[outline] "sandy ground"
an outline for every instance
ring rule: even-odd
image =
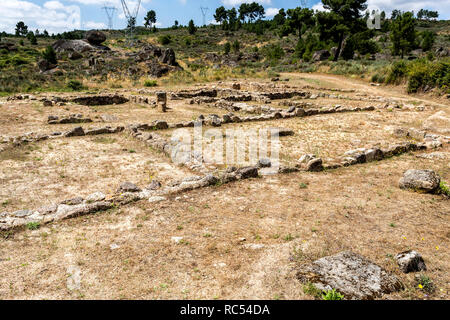
[[[294,277],[299,265],[344,250],[352,250],[365,256],[399,277],[407,287],[404,291],[382,297],[386,299],[449,299],[449,228],[450,202],[442,196],[421,194],[399,189],[398,181],[406,169],[433,169],[446,181],[450,181],[450,145],[438,151],[445,156],[441,159],[423,159],[412,153],[374,163],[364,164],[322,173],[298,173],[263,177],[199,190],[179,195],[157,204],[143,201],[97,214],[49,224],[38,229],[6,234],[0,239],[0,299],[312,299]],[[174,166],[168,159],[121,134],[47,141],[21,148],[14,154],[2,157],[0,197],[8,201],[1,209],[7,211],[76,195],[85,195],[91,192],[114,190],[121,181],[128,180],[144,186],[152,176],[164,182],[190,174],[186,169]],[[419,96],[406,96],[397,88],[372,87],[361,81],[326,75],[302,74],[290,76],[291,83],[356,89],[360,92],[422,103],[432,107],[420,112],[398,110],[377,112],[322,115],[303,119],[289,119],[276,122],[240,124],[245,127],[278,126],[295,130],[295,136],[282,138],[284,154],[292,161],[303,152],[316,152],[324,156],[340,155],[347,150],[375,143],[401,142],[385,128],[393,126],[422,128],[424,119],[439,111],[449,114],[448,102]],[[436,288],[434,294],[426,294],[415,285],[414,274],[402,274],[393,259],[393,255],[411,248],[421,253],[428,267],[424,274],[431,278]],[[183,115],[183,121],[203,113],[219,113],[196,110]]]

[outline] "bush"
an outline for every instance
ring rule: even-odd
[[[79,90],[83,89],[83,87],[82,82],[81,82],[78,80],[71,80],[67,83],[67,87],[75,91],[79,91]]]
[[[224,52],[227,56],[230,52],[231,50],[231,45],[228,41],[227,43],[225,43],[224,48]]]
[[[147,80],[144,82],[144,86],[147,87],[156,87],[158,85],[156,80]]]
[[[440,188],[439,186],[440,192],[440,193],[445,195],[449,197],[450,197],[450,187],[445,183],[447,182],[441,181],[440,184]]]
[[[233,46],[231,46],[234,52],[237,53],[240,51],[240,42],[237,40],[235,40],[232,45]]]
[[[300,58],[301,58],[305,61],[310,61],[314,52],[320,50],[324,49],[326,48],[326,44],[324,42],[320,41],[318,37],[311,34],[309,34],[306,38],[305,40],[301,39],[300,38],[295,48],[296,56]]]
[[[393,64],[388,72],[388,77],[387,75],[386,83],[393,84],[399,84],[407,75],[407,65],[405,61],[401,60],[402,61],[398,61]]]
[[[170,35],[164,35],[159,37],[158,38],[158,42],[162,45],[167,45],[172,42],[171,37]]]
[[[264,48],[264,53],[268,60],[276,61],[282,58],[285,54],[284,50],[278,45],[270,45],[265,47]]]
[[[435,34],[429,31],[424,31],[422,34],[422,41],[421,46],[424,52],[426,52],[432,49],[435,39]]]
[[[425,88],[426,86],[431,87],[437,87],[447,92],[450,92],[450,62],[440,61],[442,62],[431,62],[425,59],[420,59],[411,63],[408,68],[408,74],[409,78],[408,85],[407,89],[408,93],[414,93],[419,91]]]
[[[386,79],[384,75],[377,73],[375,74],[371,77],[371,82],[378,83],[384,83]]]
[[[56,53],[52,46],[48,46],[44,51],[43,50],[42,57],[50,63],[55,64],[57,63]]]

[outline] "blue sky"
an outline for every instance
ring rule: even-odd
[[[75,29],[88,29],[105,28],[107,24],[106,14],[101,8],[107,4],[118,8],[114,21],[114,28],[123,28],[126,24],[120,0],[0,0],[0,31],[12,32],[17,22],[22,20],[33,30],[38,29],[42,30],[46,29],[51,33],[66,31]],[[137,24],[142,25],[145,12],[151,9],[156,10],[159,27],[170,27],[176,19],[185,26],[191,18],[198,24],[202,24],[201,6],[210,8],[206,21],[211,23],[215,9],[222,5],[228,8],[239,5],[243,2],[251,2],[255,0],[143,0]],[[438,10],[442,19],[450,19],[450,0],[368,0],[369,7],[384,10],[389,13],[396,8],[403,10],[413,10],[417,11],[422,8]],[[317,9],[321,9],[321,0],[256,0],[266,7],[267,16],[272,16],[280,8],[291,8],[305,5]],[[131,11],[135,8],[136,0],[126,0]]]

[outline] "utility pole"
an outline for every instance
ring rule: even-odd
[[[106,13],[108,21],[108,29],[111,30],[113,29],[113,23],[114,15],[115,13],[118,9],[114,7],[109,7],[106,5],[103,7],[102,8]]]
[[[209,9],[208,7],[200,7],[203,17],[203,25],[206,26],[206,15]]]

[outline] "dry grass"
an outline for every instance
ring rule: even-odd
[[[367,257],[400,277],[408,289],[382,298],[389,299],[449,299],[449,201],[440,196],[415,193],[399,189],[398,182],[404,171],[411,168],[433,169],[450,182],[450,147],[446,145],[443,151],[447,158],[430,160],[407,154],[387,160],[319,173],[297,173],[264,177],[189,192],[156,204],[144,201],[93,215],[53,223],[40,228],[6,235],[0,239],[0,299],[312,299],[295,278],[296,267],[326,255],[349,249]],[[124,134],[50,140],[0,153],[0,211],[31,208],[80,195],[84,196],[95,191],[113,192],[120,182],[128,180],[144,187],[153,177],[165,183],[193,173],[172,164],[167,158]],[[312,152],[325,157],[337,156],[350,149],[381,143],[400,142],[387,129],[393,126],[420,128],[424,119],[439,110],[449,111],[442,101],[418,96],[413,99],[433,107],[421,112],[404,111],[334,114],[259,123],[228,125],[224,127],[258,128],[262,126],[288,127],[296,132],[294,136],[281,138],[285,160],[293,161],[303,153]],[[0,107],[1,134],[8,134],[51,130],[43,121],[50,112],[81,113],[85,115],[113,114],[119,119],[114,125],[165,119],[171,122],[191,120],[201,114],[224,114],[223,110],[176,101],[169,104],[174,110],[164,115],[156,109],[131,104],[91,108],[71,105],[66,108],[35,108],[24,102],[3,103]],[[319,87],[354,88],[361,92],[409,101],[412,99],[391,88],[370,87],[361,82],[328,75],[290,74],[290,86],[315,83]],[[418,250],[424,258],[428,268],[426,273],[438,289],[428,296],[416,287],[413,274],[401,274],[393,259],[395,254],[410,249]],[[367,106],[364,102],[340,101],[341,105]],[[335,102],[319,99],[318,104],[330,104]],[[171,237],[183,237],[178,244]],[[67,130],[69,124],[57,128]],[[169,136],[171,131],[160,133]]]

